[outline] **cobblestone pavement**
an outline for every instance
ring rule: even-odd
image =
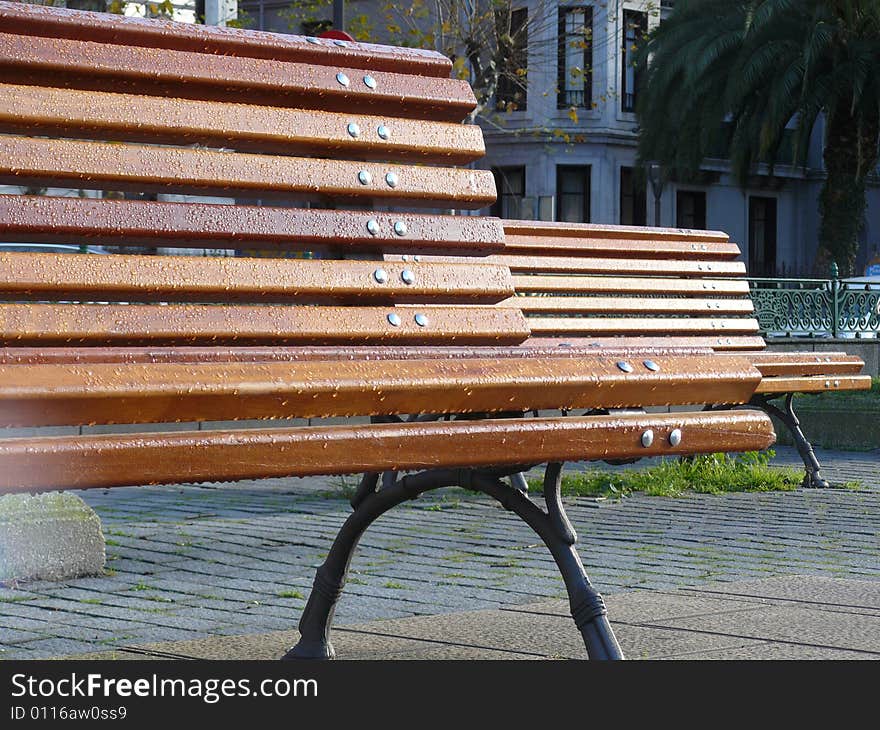
[[[0,590],[0,658],[36,658],[83,653],[155,642],[267,632],[296,627],[315,571],[349,508],[339,479],[249,482],[219,486],[139,487],[81,493],[103,519],[108,553],[107,575],[61,583],[30,583]],[[590,577],[606,595],[634,588],[672,590],[714,582],[803,574],[880,580],[880,452],[819,453],[831,481],[863,480],[864,489],[692,496],[676,499],[633,496],[620,501],[568,500],[569,514],[581,537],[581,554]],[[360,624],[371,620],[517,606],[565,595],[551,558],[527,527],[495,505],[457,489],[406,504],[387,514],[364,538],[337,614],[338,624]],[[798,465],[794,451],[779,447],[776,463]]]

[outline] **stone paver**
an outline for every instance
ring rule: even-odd
[[[315,572],[350,507],[340,495],[356,481],[350,478],[246,482],[233,485],[188,485],[97,490],[79,493],[102,519],[107,540],[108,575],[59,583],[35,582],[0,589],[0,658],[33,658],[119,649],[151,643],[259,634],[295,628]],[[711,582],[714,593],[699,594],[699,606],[728,601],[723,586],[769,585],[764,579],[776,576],[805,575],[880,581],[880,452],[821,453],[828,477],[835,481],[863,480],[862,490],[801,490],[783,493],[750,493],[670,499],[633,496],[620,501],[568,500],[569,513],[581,539],[581,554],[589,574],[611,604],[617,594],[643,588],[683,598]],[[550,557],[524,524],[487,500],[457,489],[408,503],[391,512],[363,537],[337,616],[337,625],[362,627],[373,621],[502,609],[507,613],[564,597],[564,589]],[[645,629],[643,617],[630,626],[633,647],[647,647],[652,656],[663,656],[664,636],[706,636],[698,620],[666,605],[668,614],[660,615],[639,597],[649,619],[666,623]],[[861,631],[875,626],[869,592],[832,602],[852,606]],[[769,638],[725,629],[719,651],[764,642]],[[806,597],[779,605],[811,620],[816,609]],[[710,656],[716,649],[703,641],[672,651]],[[742,594],[734,600],[747,608],[779,597]],[[780,633],[771,656],[793,654]],[[778,448],[777,462],[796,464],[792,449]],[[393,650],[416,655],[422,650],[405,642]],[[569,634],[571,619],[547,614],[546,621],[561,621]],[[528,659],[527,642],[511,651]],[[505,653],[498,642],[486,651]],[[875,647],[876,634],[865,646]]]

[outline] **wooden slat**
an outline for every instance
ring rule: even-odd
[[[163,48],[224,56],[238,56],[321,65],[336,64],[341,58],[348,67],[449,78],[452,62],[440,53],[430,50],[338,41],[234,28],[187,24],[161,19],[145,19],[0,1],[0,31],[59,39],[84,40],[149,48]]]
[[[616,347],[578,347],[551,345],[539,347],[522,345],[504,347],[492,346],[470,347],[448,346],[286,346],[164,347],[160,346],[144,347],[132,346],[100,347],[65,346],[57,347],[0,347],[0,365],[73,364],[98,363],[191,363],[278,362],[403,360],[490,358],[570,358],[593,357],[600,351],[601,355],[619,357],[695,356],[712,354],[712,348],[651,346],[634,348]]]
[[[798,376],[859,374],[864,366],[864,362],[860,358],[842,353],[748,353],[749,358],[762,373],[765,377],[784,376]]]
[[[679,275],[712,278],[734,276],[745,276],[746,272],[744,263],[737,261],[707,261],[636,259],[632,258],[618,259],[610,258],[546,256],[520,256],[503,254],[493,257],[496,262],[509,266],[513,273],[550,273],[571,274],[575,273],[598,274],[674,276]]]
[[[517,307],[526,313],[584,314],[601,313],[615,314],[642,313],[649,311],[653,314],[690,314],[697,317],[724,314],[748,314],[754,311],[751,301],[744,299],[651,298],[639,297],[566,297],[534,296],[517,296],[499,303],[499,306]]]
[[[714,244],[722,244],[728,241],[728,236],[724,232],[690,229],[667,228],[597,224],[589,224],[562,222],[546,222],[506,219],[502,221],[507,234],[519,236],[545,236],[583,238],[587,237],[596,238],[640,240],[649,232],[652,240],[665,241],[708,242]]]
[[[108,189],[190,194],[240,195],[253,197],[319,199],[329,197],[403,203],[436,207],[453,204],[465,208],[479,208],[493,202],[496,194],[494,180],[490,171],[264,155],[197,149],[86,141],[0,136],[0,183],[49,186],[62,184],[93,189]],[[359,183],[358,173],[367,171],[373,178],[367,185]],[[397,181],[394,187],[385,183],[387,173],[396,174]]]
[[[282,302],[372,304],[398,302],[458,303],[465,302],[496,302],[511,295],[513,290],[507,268],[487,264],[390,263],[363,261],[305,260],[171,256],[93,256],[65,254],[0,252],[0,299],[114,301],[137,302]],[[375,277],[377,271],[385,272],[386,280],[381,284]],[[403,272],[412,275],[412,284],[403,282]]]
[[[756,320],[749,318],[717,318],[713,319],[646,317],[637,318],[631,317],[579,317],[575,318],[553,317],[529,317],[528,322],[530,328],[536,336],[545,336],[549,334],[637,335],[642,334],[653,334],[661,336],[669,334],[716,334],[721,335],[754,333],[760,330]]]
[[[82,90],[0,84],[0,132],[19,134],[134,141],[169,144],[198,144],[246,151],[372,159],[414,159],[460,165],[480,158],[485,152],[481,130],[478,126],[345,113],[156,97]],[[356,124],[359,131],[357,138],[349,133],[349,124]],[[376,130],[384,126],[390,137],[381,139]]]
[[[846,390],[870,390],[872,386],[872,380],[870,375],[840,375],[826,376],[793,376],[787,377],[781,376],[763,377],[755,393],[815,393]]]
[[[231,205],[13,195],[0,195],[0,239],[9,242],[66,243],[88,243],[114,245],[277,249],[281,251],[338,249],[404,251],[410,254],[426,249],[466,249],[471,255],[484,255],[503,246],[503,232],[497,219],[480,216],[442,216],[418,214]],[[394,224],[399,221],[406,225],[406,234],[402,237],[394,232]],[[372,235],[366,226],[373,219],[378,224],[378,234]]]
[[[691,242],[648,238],[646,234],[644,239],[612,238],[601,238],[546,235],[515,235],[507,232],[506,241],[509,252],[513,254],[528,255],[619,257],[623,254],[637,258],[657,259],[662,258],[718,260],[732,260],[740,255],[739,247],[732,243],[710,242]]]
[[[475,98],[468,82],[456,79],[418,76],[387,71],[367,71],[338,64],[321,65],[138,47],[4,33],[0,33],[0,70],[6,83],[48,86],[66,86],[85,89],[286,106],[319,108],[329,111],[350,111],[353,107],[365,112],[439,121],[460,121],[475,107]],[[337,81],[337,73],[344,73],[350,81],[347,86]],[[362,81],[367,74],[375,80],[375,88],[370,88]]]
[[[417,360],[331,361],[177,364],[113,364],[0,366],[0,422],[5,426],[30,426],[290,418],[428,413],[523,412],[542,409],[613,408],[713,403],[740,403],[748,401],[761,376],[746,360],[713,356],[654,356],[659,371],[649,371],[636,357],[632,374],[620,371],[613,356],[594,355],[580,358],[475,358]]]
[[[570,346],[577,347],[647,348],[661,346],[672,348],[678,347],[693,348],[711,348],[718,351],[746,351],[759,350],[767,345],[761,337],[733,336],[726,333],[713,336],[666,336],[661,338],[656,336],[602,337],[580,337],[567,335],[558,337],[536,336],[529,339],[525,344],[530,347]]]
[[[157,305],[38,304],[0,304],[0,344],[148,344],[375,344],[388,343],[411,344],[515,344],[526,338],[529,331],[522,314],[515,310],[472,306],[426,306],[415,309],[396,309],[389,307],[327,307],[264,305],[254,306]],[[402,320],[399,326],[391,326],[387,320],[389,313],[397,311]],[[428,318],[425,326],[418,326],[414,320],[416,312]]]
[[[495,420],[293,428],[240,431],[183,432],[164,434],[109,435],[5,440],[0,447],[0,491],[9,492],[89,488],[151,483],[156,484],[419,469],[449,466],[461,467],[518,465],[524,460],[536,463],[766,449],[775,441],[769,417],[756,411]],[[668,435],[676,427],[684,434],[678,447],[669,445]],[[641,435],[649,427],[655,433],[651,447],[641,446]]]
[[[538,292],[559,293],[671,294],[687,296],[705,296],[709,294],[717,296],[736,295],[747,295],[749,291],[748,282],[744,280],[718,279],[702,279],[695,277],[689,279],[675,278],[654,278],[619,276],[562,276],[515,274],[513,280],[517,293],[534,293]]]

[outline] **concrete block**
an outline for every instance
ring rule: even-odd
[[[0,498],[0,581],[31,579],[58,580],[102,573],[105,565],[105,542],[99,517],[80,497],[70,493],[60,492],[32,495],[6,495]]]

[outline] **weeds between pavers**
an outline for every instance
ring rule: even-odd
[[[776,452],[769,450],[762,452],[750,452],[734,455],[721,453],[703,455],[682,459],[666,459],[655,465],[611,472],[594,469],[562,475],[562,493],[566,496],[622,497],[637,491],[652,496],[681,496],[689,492],[715,494],[750,491],[755,492],[790,491],[799,487],[803,479],[803,471],[785,467],[772,467],[768,464]],[[530,488],[538,490],[542,487],[541,478],[528,479]],[[862,485],[858,482],[848,482],[843,486],[856,489]]]

